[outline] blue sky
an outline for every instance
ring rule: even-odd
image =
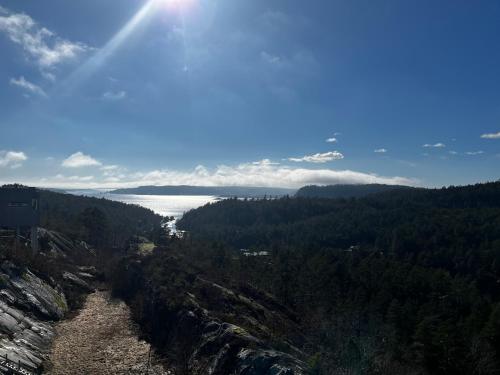
[[[297,186],[311,184],[382,182],[434,186],[471,183],[498,179],[500,159],[500,22],[500,3],[489,1],[398,1],[192,0],[72,0],[0,0],[0,183],[19,182],[41,186],[80,187],[114,187],[159,184]]]

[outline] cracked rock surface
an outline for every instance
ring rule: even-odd
[[[46,359],[54,333],[50,321],[62,318],[68,309],[64,294],[36,276],[28,270],[22,270],[6,260],[0,267],[0,356],[33,368],[39,368]]]

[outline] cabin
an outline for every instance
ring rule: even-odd
[[[38,251],[38,238],[37,233],[40,220],[39,199],[39,192],[34,188],[17,186],[13,187],[0,187],[0,228],[16,229],[16,238],[18,238],[21,229],[29,228],[31,231],[31,244],[34,252]]]

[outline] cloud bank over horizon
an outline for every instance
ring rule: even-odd
[[[62,161],[60,166],[64,168],[53,173],[52,177],[44,178],[17,177],[4,178],[0,179],[0,184],[13,183],[21,183],[41,187],[78,188],[115,188],[134,187],[146,185],[183,185],[206,186],[248,186],[298,188],[306,185],[353,184],[369,184],[373,183],[407,185],[419,185],[419,180],[412,178],[396,176],[385,176],[346,169],[335,169],[325,168],[317,169],[289,166],[274,162],[267,159],[255,162],[244,163],[232,166],[226,165],[220,165],[214,168],[208,168],[202,165],[197,166],[191,170],[159,169],[144,171],[129,171],[127,168],[115,165],[105,165],[92,157],[81,152],[77,152]],[[72,174],[65,174],[64,170],[73,170]],[[81,175],[74,172],[84,169]]]

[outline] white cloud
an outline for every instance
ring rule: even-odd
[[[388,151],[388,150],[384,148],[379,148],[381,149],[375,149],[374,152],[377,153],[387,153]]]
[[[458,152],[456,151],[449,151],[449,154],[454,155],[458,155]]]
[[[224,185],[235,186],[265,186],[298,188],[305,185],[314,184],[324,185],[329,184],[359,184],[370,183],[416,185],[420,182],[415,179],[397,176],[393,177],[380,176],[376,174],[347,170],[319,169],[298,168],[275,163],[268,159],[242,164],[234,166],[221,165],[211,170],[201,165],[190,171],[181,171],[161,169],[142,172],[124,173],[120,172],[110,175],[103,174],[100,178],[90,175],[79,176],[75,175],[68,176],[60,174],[51,178],[46,178],[20,182],[35,186],[75,188],[106,188],[129,187],[144,185],[179,185],[220,186]],[[5,180],[1,182],[14,182]]]
[[[103,98],[104,99],[112,101],[116,101],[124,99],[127,97],[127,92],[125,91],[119,91],[115,92],[111,91],[106,91],[108,92],[104,92],[102,96]]]
[[[70,156],[62,162],[62,166],[68,168],[75,168],[95,166],[100,166],[103,164],[89,155],[86,155],[81,152],[76,152]]]
[[[481,135],[481,138],[486,139],[500,139],[500,132],[496,132],[498,133],[489,133]]]
[[[13,13],[3,8],[0,14],[0,32],[4,32],[12,42],[21,46],[26,54],[42,69],[50,68],[74,58],[91,49],[83,43],[74,42],[58,37],[55,33],[45,28],[38,25],[30,16],[23,13]]]
[[[93,180],[94,178],[94,176],[76,176],[78,175],[71,176],[67,176],[60,174],[59,174],[55,176],[56,181],[57,180],[63,181],[78,182],[88,182]]]
[[[116,170],[120,168],[118,165],[105,165],[100,168],[100,169],[104,171],[112,171]]]
[[[0,167],[10,167],[11,169],[15,169],[21,167],[23,162],[27,160],[28,158],[24,152],[16,151],[0,151]]]
[[[337,151],[331,151],[331,152],[312,154],[314,155],[307,155],[300,158],[288,158],[289,161],[298,162],[322,163],[324,163],[335,160],[339,160],[344,158],[344,155]]]
[[[469,152],[464,153],[467,155],[474,156],[484,154],[484,151],[472,151],[474,152],[469,151]]]
[[[444,148],[447,146],[443,143],[439,142],[440,143],[430,144],[425,144],[421,147],[428,148]]]
[[[10,79],[10,83],[11,85],[19,87],[29,92],[43,97],[47,97],[47,95],[43,89],[39,86],[26,80],[24,77],[25,76],[21,76],[17,79],[13,78]]]
[[[281,165],[264,158],[264,161],[245,163],[234,166],[221,165],[212,169],[200,165],[191,170],[185,171],[162,169],[146,171],[118,173],[114,175],[104,176],[71,176],[59,175],[55,177],[21,182],[29,185],[51,187],[78,188],[105,188],[134,187],[144,185],[184,185],[207,186],[260,186],[297,188],[307,185],[316,184],[320,185],[337,184],[365,184],[369,183],[415,185],[419,184],[418,180],[411,178],[395,176],[390,177],[350,170],[318,169],[312,169]],[[11,181],[0,181],[6,183]]]
[[[279,56],[275,55],[273,55],[265,51],[261,51],[260,55],[261,59],[267,63],[275,65],[278,65],[282,60]]]
[[[328,143],[336,143],[338,142],[337,138],[333,137],[329,138],[327,138],[326,141]]]
[[[262,160],[251,163],[254,165],[267,166],[274,165],[278,165],[281,163],[275,162],[273,162],[269,159],[262,159]],[[202,166],[197,166],[200,167]]]
[[[126,176],[127,168],[116,165],[104,165],[99,168],[102,172],[102,176],[106,177],[106,180],[109,181],[113,180],[118,181],[122,179],[126,178]]]
[[[297,168],[288,166],[257,162],[259,163],[246,163],[235,166],[229,166],[223,165],[219,166],[212,171],[203,166],[198,166],[192,171],[185,172],[169,170],[155,170],[144,173],[140,172],[129,174],[119,185],[126,186],[153,185],[195,185],[218,186],[226,185],[233,186],[267,186],[296,188],[311,184],[357,184],[372,183],[413,185],[419,182],[414,179],[402,177],[387,177],[366,173],[347,170],[317,169]]]

